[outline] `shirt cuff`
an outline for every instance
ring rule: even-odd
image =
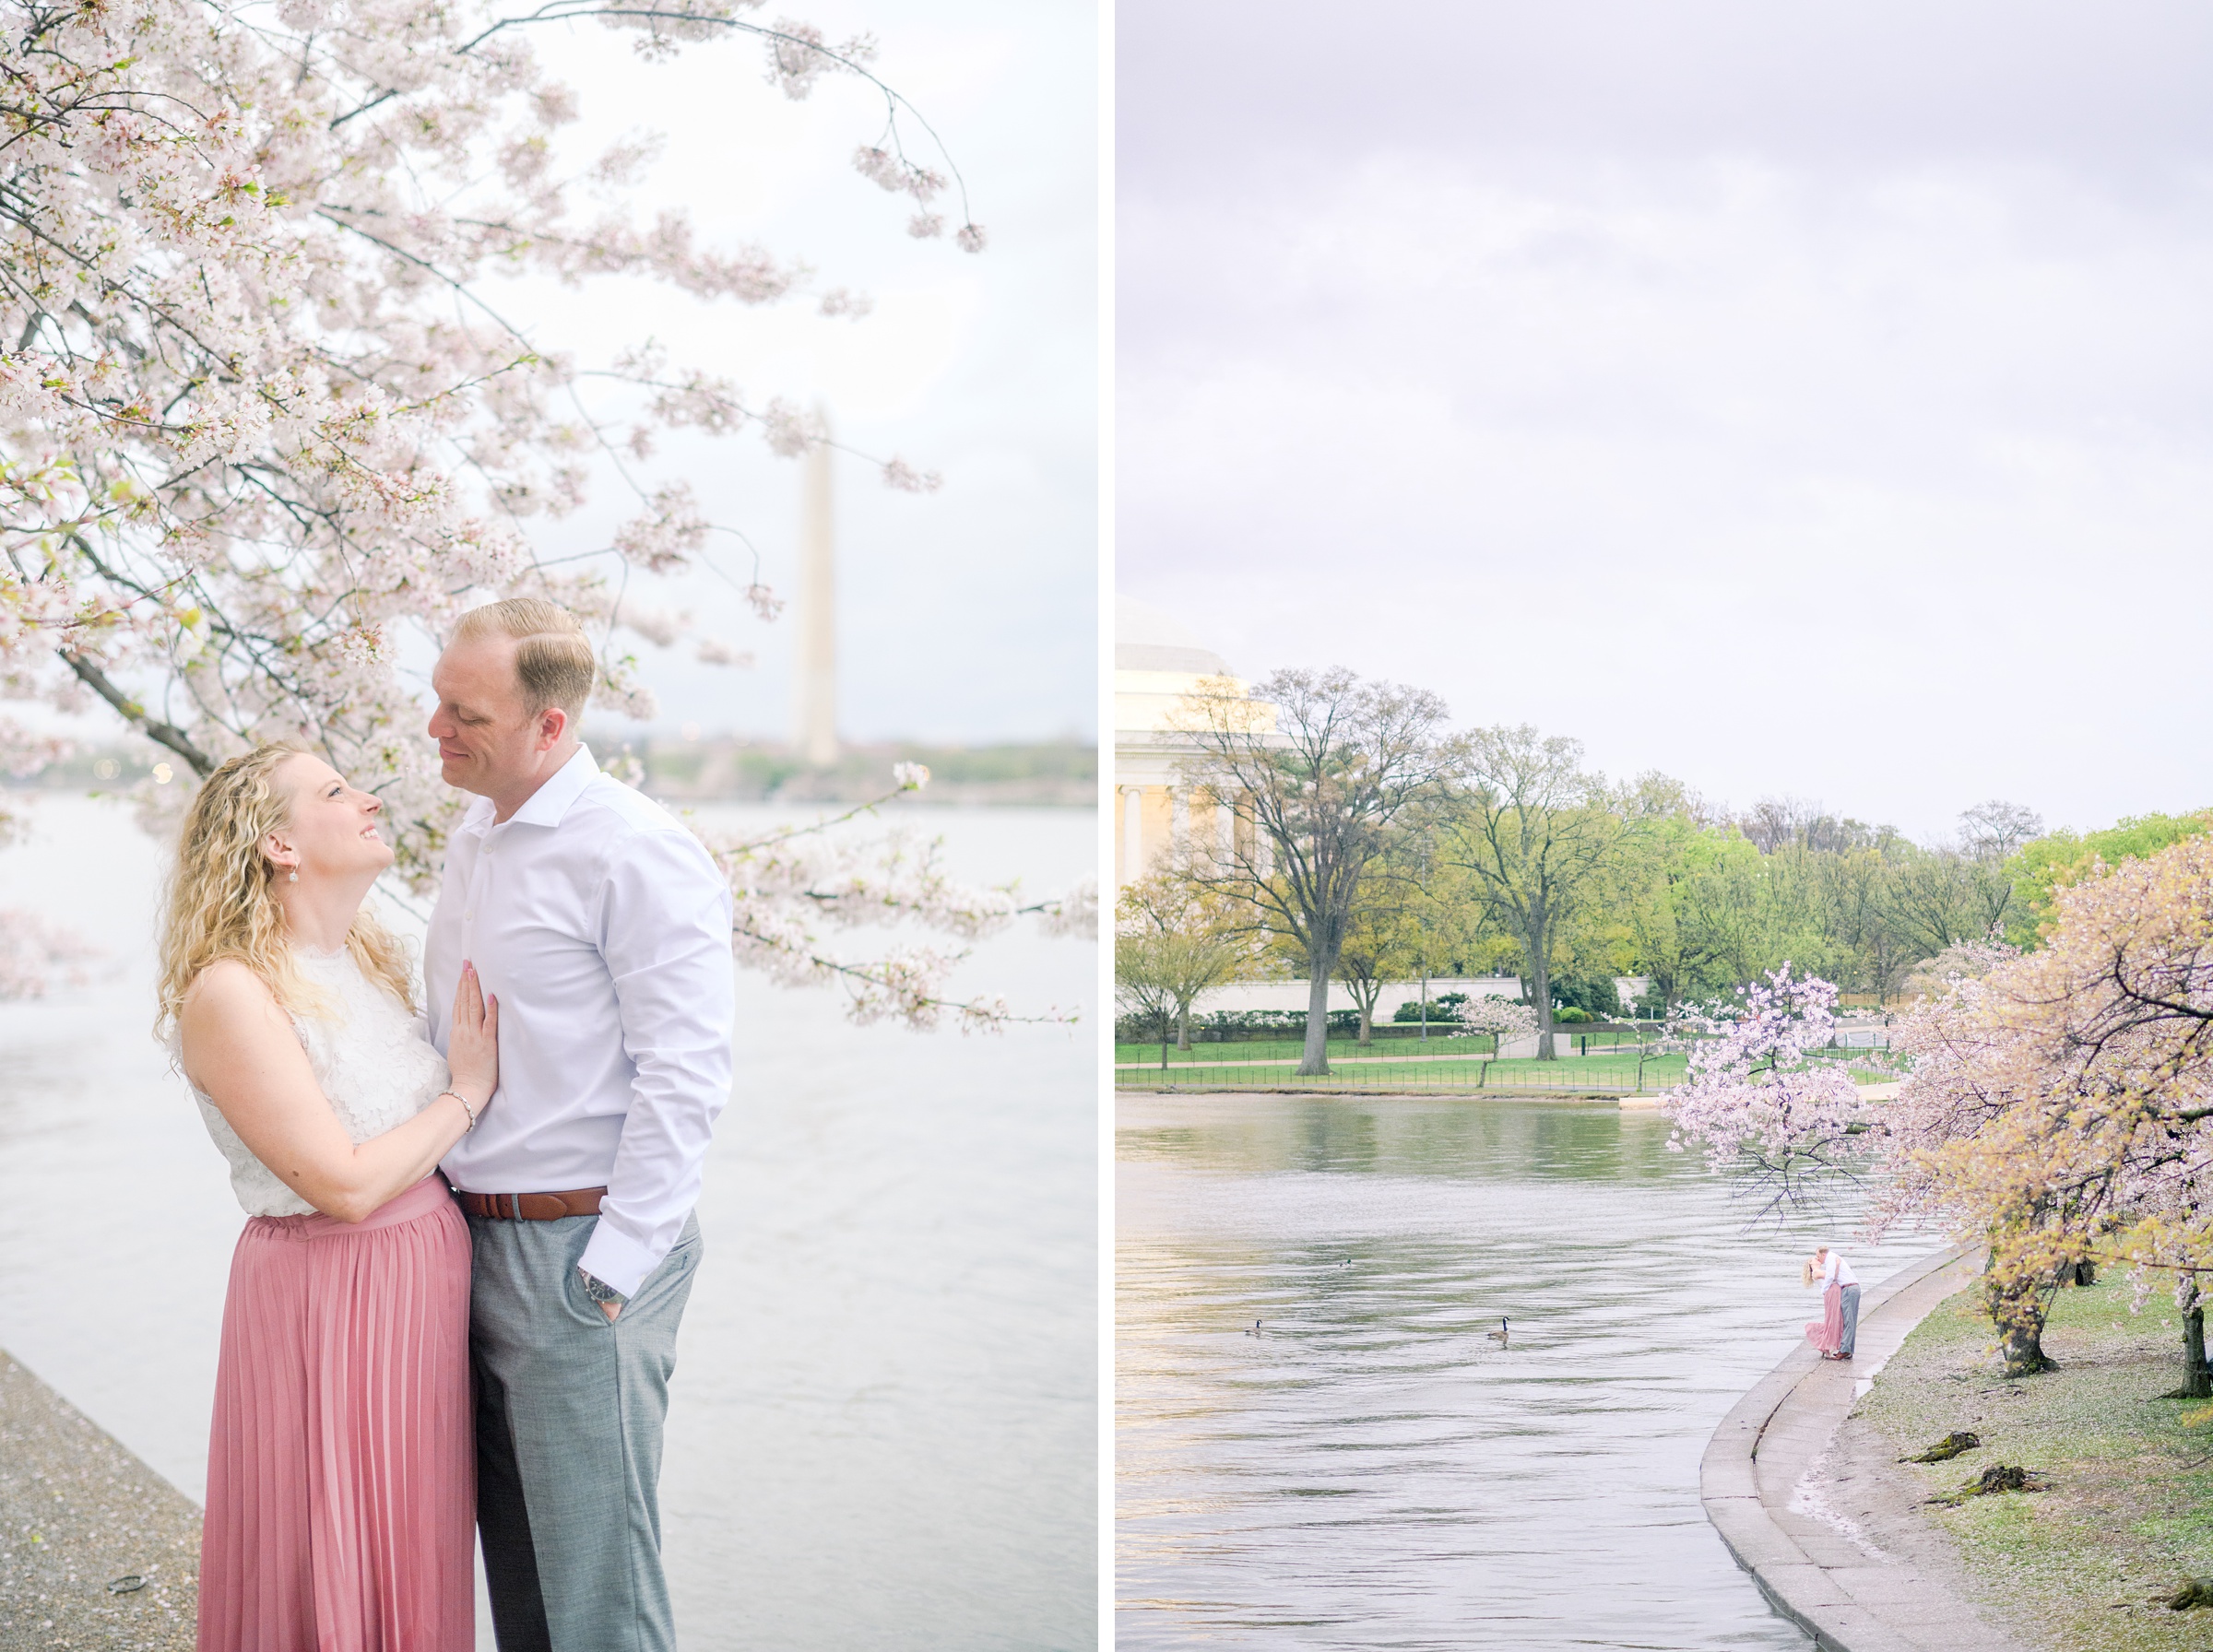
[[[627,1298],[634,1296],[645,1279],[663,1259],[602,1219],[598,1221],[578,1264],[582,1269]]]

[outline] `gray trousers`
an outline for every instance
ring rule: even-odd
[[[1857,1283],[1841,1287],[1840,1292],[1840,1312],[1841,1327],[1838,1351],[1840,1357],[1852,1355],[1854,1351],[1861,1298],[1861,1288]]]
[[[611,1323],[584,1291],[576,1267],[598,1218],[584,1215],[547,1221],[472,1218],[471,1356],[475,1381],[479,1523],[497,1643],[502,1652],[674,1652],[676,1640],[661,1562],[657,1490],[664,1422],[678,1328],[702,1248],[696,1219],[688,1219],[675,1247]]]

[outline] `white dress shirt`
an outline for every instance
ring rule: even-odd
[[[519,1193],[608,1187],[581,1267],[621,1294],[632,1295],[671,1249],[698,1196],[711,1129],[731,1090],[734,1002],[730,889],[701,843],[656,803],[603,773],[582,748],[505,822],[494,825],[491,801],[478,797],[452,839],[424,952],[431,1039],[445,1054],[454,993],[464,959],[474,962],[484,989],[500,1000],[500,1084],[489,1107],[442,1162],[454,1187],[472,1193]]]
[[[1859,1282],[1855,1274],[1840,1251],[1831,1249],[1827,1254],[1822,1280],[1824,1288],[1832,1282],[1840,1286],[1856,1286]]]

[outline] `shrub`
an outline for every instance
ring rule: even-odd
[[[1550,983],[1555,1006],[1583,1010],[1588,1020],[1610,1020],[1621,1014],[1621,1003],[1617,982],[1613,976],[1562,976]]]
[[[1461,1020],[1462,1009],[1469,999],[1465,993],[1454,992],[1441,995],[1429,1000],[1426,1019],[1431,1024],[1448,1024]],[[1401,1004],[1393,1013],[1392,1021],[1400,1023],[1420,1022],[1425,1019],[1421,1000],[1414,999]]]

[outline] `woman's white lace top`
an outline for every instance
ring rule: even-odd
[[[326,955],[298,950],[293,957],[304,978],[324,989],[331,1002],[326,1017],[298,1015],[291,1018],[317,1081],[352,1142],[361,1143],[413,1117],[449,1083],[448,1065],[428,1040],[424,1022],[361,969],[348,950]],[[253,1155],[207,1096],[193,1091],[210,1135],[229,1163],[233,1190],[247,1214],[267,1216],[310,1215],[314,1210]],[[172,1033],[172,1054],[179,1040]]]

